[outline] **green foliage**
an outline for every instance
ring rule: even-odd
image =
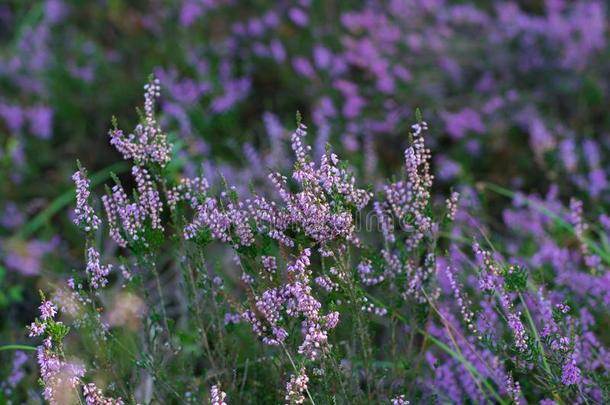
[[[523,292],[527,290],[528,271],[523,266],[512,265],[502,271],[502,275],[504,279],[505,283],[506,290],[510,292]]]

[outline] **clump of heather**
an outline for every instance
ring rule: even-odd
[[[351,403],[606,403],[610,398],[608,338],[602,326],[609,320],[607,284],[610,252],[603,234],[590,232],[584,203],[574,200],[567,209],[554,195],[543,201],[535,196],[515,196],[515,204],[503,216],[517,236],[492,235],[477,210],[480,191],[466,186],[436,199],[428,126],[418,110],[405,140],[402,169],[386,182],[368,186],[330,144],[316,153],[309,145],[307,128],[299,113],[289,141],[294,166],[287,172],[270,170],[264,189],[237,190],[221,173],[181,174],[173,163],[172,147],[155,116],[155,103],[161,92],[154,76],[145,88],[144,113],[133,135],[126,137],[116,128],[110,131],[110,141],[131,166],[131,172],[107,187],[101,199],[106,216],[101,221],[83,167],[75,173],[77,204],[75,222],[84,230],[85,264],[44,296],[39,315],[28,329],[30,337],[39,341],[38,356],[43,396],[51,403],[124,404],[129,403]],[[296,23],[307,23],[299,9],[290,13]]]

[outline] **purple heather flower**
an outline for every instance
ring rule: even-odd
[[[83,397],[84,395],[86,405],[125,405],[124,401],[120,398],[115,399],[106,397],[103,394],[102,390],[97,387],[94,383],[88,383],[83,386]]]
[[[261,259],[261,263],[264,269],[270,273],[275,273],[277,269],[277,262],[276,257],[272,256],[262,256]]]
[[[210,397],[211,405],[228,405],[225,401],[226,395],[226,393],[221,390],[219,385],[213,385],[211,388],[210,393]]]
[[[30,326],[28,327],[29,331],[28,335],[29,337],[33,337],[40,336],[46,329],[46,323],[44,323],[32,322]]]
[[[306,12],[302,9],[297,7],[293,7],[295,8],[291,8],[288,12],[289,17],[293,23],[301,27],[302,27],[306,26],[309,22],[309,17]]]
[[[412,126],[412,133],[414,140],[413,144],[405,150],[405,171],[406,179],[384,186],[385,199],[381,204],[381,210],[377,208],[377,214],[383,216],[382,212],[389,213],[400,222],[402,229],[406,234],[405,247],[409,250],[413,250],[432,228],[432,219],[426,212],[430,197],[430,189],[432,185],[433,177],[430,173],[430,151],[425,147],[423,133],[427,128],[427,124],[423,122]],[[405,222],[409,218],[414,220],[410,223]],[[386,237],[390,237],[385,229]]]
[[[470,108],[466,108],[455,113],[446,113],[443,115],[449,135],[455,139],[460,139],[468,132],[482,133],[485,129],[484,125],[478,112]]]
[[[452,192],[451,196],[446,200],[447,214],[447,218],[452,221],[454,221],[456,217],[458,207],[459,193],[457,192]]]
[[[593,198],[597,198],[603,191],[608,189],[609,182],[608,184],[607,176],[604,170],[600,168],[595,168],[590,171],[588,178],[589,182],[589,192]]]
[[[313,54],[315,63],[318,68],[323,70],[328,69],[332,61],[333,56],[331,52],[325,47],[321,45],[316,45],[313,50]]]
[[[315,278],[316,285],[317,284],[325,290],[325,291],[330,292],[338,290],[338,284],[333,281],[327,276],[319,276]]]
[[[275,38],[270,42],[270,47],[271,53],[276,62],[281,63],[285,62],[286,56],[286,52],[284,47],[280,40],[276,38]]]
[[[40,312],[40,318],[43,320],[51,319],[54,318],[57,313],[57,306],[50,301],[48,300],[43,302],[39,308]]]
[[[51,108],[44,106],[35,106],[27,110],[27,115],[29,122],[29,127],[32,134],[38,137],[43,139],[47,139],[51,136],[52,132],[52,124],[53,112]]]
[[[83,226],[84,230],[87,232],[98,229],[101,223],[93,208],[91,207],[89,199],[90,195],[90,182],[86,175],[86,171],[82,168],[75,172],[72,178],[75,184],[76,190],[76,204],[74,222],[77,225]]]
[[[436,173],[439,179],[444,181],[448,181],[453,180],[460,174],[461,170],[461,166],[459,163],[444,156],[439,156],[435,159],[437,168]]]
[[[409,405],[410,403],[407,399],[406,401],[406,396],[403,394],[390,399],[392,400],[390,401],[392,405]]]
[[[185,27],[189,27],[200,17],[203,12],[202,6],[200,1],[194,0],[186,0],[182,5],[180,12],[179,20],[181,25]]]
[[[372,264],[370,260],[365,258],[358,264],[357,268],[360,278],[364,285],[369,286],[376,285],[382,283],[385,279],[384,275],[380,275],[376,276],[373,273],[373,269]]]
[[[581,373],[579,369],[576,365],[575,359],[569,359],[565,364],[562,369],[562,373],[561,380],[564,385],[573,385],[580,384],[582,380]]]
[[[556,147],[556,142],[554,137],[545,124],[540,118],[534,117],[529,124],[530,139],[530,143],[533,150],[539,155],[541,155],[547,151],[552,149]]]
[[[296,73],[306,78],[311,79],[315,77],[315,72],[309,60],[303,57],[297,57],[293,59],[293,66]]]
[[[227,79],[223,82],[224,94],[218,96],[213,99],[210,105],[211,111],[215,113],[221,113],[229,110],[245,98],[250,92],[251,84],[251,79],[247,77],[241,77],[243,78]]]
[[[301,404],[305,402],[305,397],[303,393],[307,391],[309,379],[305,372],[305,368],[302,368],[297,376],[291,375],[289,380],[286,385],[286,392],[285,399],[287,403],[294,404]]]
[[[224,318],[224,325],[235,324],[237,324],[241,322],[241,317],[239,314],[229,313],[225,313]]]
[[[161,215],[163,211],[163,206],[158,192],[148,171],[142,167],[138,166],[132,166],[132,174],[136,182],[138,195],[138,204],[140,208],[150,220],[153,229],[163,229],[161,223]]]
[[[3,241],[4,264],[10,269],[18,272],[23,275],[29,276],[39,274],[41,270],[42,260],[45,255],[54,251],[59,244],[59,239],[56,237],[48,241],[41,241],[37,240],[27,241],[23,241],[16,239],[12,239]]]
[[[20,351],[16,351],[13,361],[11,374],[9,376],[6,381],[9,387],[15,388],[24,377],[26,373],[22,369],[23,365],[27,362],[28,356],[24,352]]]
[[[0,115],[4,120],[9,131],[16,133],[21,130],[25,120],[25,114],[22,108],[18,106],[8,105],[4,104],[0,104]]]
[[[25,219],[25,216],[14,202],[8,201],[5,206],[1,217],[0,218],[0,225],[10,229],[14,229],[24,223]]]
[[[170,161],[171,147],[167,140],[167,136],[162,131],[155,118],[155,101],[160,95],[160,89],[159,80],[153,78],[149,83],[144,86],[145,92],[144,115],[144,123],[137,125],[133,133],[126,137],[120,129],[112,129],[109,133],[111,139],[110,143],[123,155],[124,159],[133,159],[139,164],[151,162],[158,163],[162,168]]]
[[[91,285],[94,289],[102,288],[106,286],[108,282],[107,277],[112,269],[112,265],[101,265],[100,260],[100,255],[98,251],[93,247],[89,247],[87,251],[87,263],[86,272],[89,278]]]

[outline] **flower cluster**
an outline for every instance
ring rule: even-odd
[[[72,178],[76,187],[76,202],[74,223],[82,227],[87,232],[98,229],[101,223],[101,222],[91,205],[89,200],[90,196],[90,182],[87,177],[85,169],[81,167],[80,169],[73,174]]]
[[[55,320],[57,313],[57,306],[49,300],[44,300],[39,308],[40,312],[40,318],[35,320],[30,327],[30,337],[36,337],[45,334],[43,342],[37,349],[37,359],[44,388],[43,392],[44,398],[52,404],[60,404],[69,402],[73,395],[72,391],[79,386],[86,369],[78,363],[67,362],[62,356],[61,341],[68,331],[67,327],[61,322]]]
[[[450,221],[454,221],[456,217],[457,213],[458,206],[459,194],[458,192],[452,192],[450,196],[446,201],[447,213],[447,217]]]
[[[287,275],[289,282],[282,287],[265,290],[261,295],[255,298],[255,309],[245,311],[242,316],[252,327],[254,332],[263,339],[265,343],[272,346],[281,344],[287,338],[288,334],[285,326],[288,318],[301,318],[301,332],[303,336],[303,341],[298,349],[298,353],[312,360],[318,359],[325,350],[328,339],[328,331],[336,327],[339,320],[339,315],[337,311],[326,315],[321,315],[322,304],[312,295],[310,262],[311,250],[306,247],[301,255],[287,265]]]
[[[307,385],[309,381],[309,378],[305,372],[305,368],[302,368],[298,375],[291,375],[290,379],[286,385],[286,394],[285,399],[287,404],[291,405],[296,404],[301,404],[305,402],[305,397],[304,393],[307,389]]]
[[[148,84],[144,86],[145,91],[144,114],[144,122],[137,125],[133,133],[125,137],[122,130],[116,128],[112,129],[109,133],[111,139],[110,143],[123,155],[124,159],[133,159],[137,164],[156,163],[163,167],[170,161],[171,151],[171,144],[168,143],[167,136],[160,128],[155,118],[155,99],[160,96],[160,84],[159,80],[152,77]]]
[[[194,178],[184,178],[168,192],[168,203],[171,209],[174,210],[180,201],[187,201],[191,207],[197,207],[199,200],[209,189],[209,185],[206,179],[202,177],[196,177]]]
[[[125,247],[130,243],[142,242],[147,245],[151,242],[146,240],[146,231],[163,231],[161,220],[163,209],[160,196],[150,175],[146,169],[138,165],[132,167],[132,173],[137,185],[136,201],[130,201],[124,189],[118,181],[102,198],[103,203],[107,218],[110,236],[120,247]]]
[[[425,121],[412,126],[413,144],[405,150],[405,172],[406,178],[393,183],[384,187],[385,199],[376,206],[377,214],[380,220],[386,241],[392,243],[395,239],[394,232],[387,224],[392,221],[386,217],[398,219],[403,232],[407,234],[404,243],[407,250],[412,250],[417,247],[426,235],[432,228],[432,220],[426,211],[429,203],[433,177],[430,172],[430,150],[425,147],[423,134],[428,128]]]
[[[227,405],[227,402],[225,400],[226,396],[226,392],[222,391],[219,385],[214,385],[211,387],[210,394],[211,400],[211,405]]]
[[[406,398],[404,394],[402,395],[400,395],[391,399],[391,404],[394,405],[409,405],[410,403],[410,401],[406,400]]]
[[[98,251],[92,247],[87,248],[87,261],[86,272],[89,278],[91,286],[95,289],[102,288],[106,286],[108,282],[107,277],[112,269],[112,265],[102,265],[100,262],[100,255]]]
[[[124,405],[124,401],[120,398],[115,399],[106,397],[103,394],[102,390],[97,387],[94,383],[88,383],[83,386],[83,395],[85,399],[85,403],[88,405]]]
[[[507,291],[507,287],[505,281],[501,276],[502,270],[500,266],[492,257],[491,253],[482,249],[478,243],[473,243],[473,250],[483,268],[479,277],[479,287],[481,291],[496,292],[498,296],[501,307],[507,319],[507,323],[513,334],[515,347],[520,351],[525,352],[528,348],[528,336],[521,318],[522,315],[520,311],[515,310],[511,294]],[[509,274],[511,270],[510,266],[509,269],[505,274]]]
[[[157,288],[127,302],[149,301],[151,309],[138,334],[142,356],[137,359],[137,373],[163,401],[177,396],[187,404],[209,400],[214,404],[224,405],[228,392],[233,399],[254,391],[260,401],[283,398],[289,403],[303,403],[308,399],[346,396],[345,401],[407,403],[406,396],[429,402],[440,399],[456,402],[514,402],[558,398],[566,402],[601,403],[609,391],[604,380],[610,357],[596,323],[607,318],[607,275],[599,265],[596,272],[580,271],[594,247],[601,264],[605,247],[590,240],[581,203],[572,201],[571,208],[577,243],[551,220],[531,211],[535,208],[549,216],[566,211],[553,196],[533,204],[520,194],[503,219],[519,229],[519,238],[499,238],[497,251],[480,216],[470,214],[479,208],[476,190],[465,186],[445,200],[432,198],[431,155],[424,142],[425,123],[417,113],[419,123],[412,126],[402,179],[376,185],[381,194],[369,212],[377,216],[382,234],[357,235],[357,213],[365,210],[371,197],[330,147],[313,149],[305,142],[306,128],[299,120],[289,142],[296,160],[291,174],[271,173],[272,191],[243,197],[243,190],[221,179],[225,190],[216,195],[217,184],[200,177],[175,181],[174,172],[153,158],[133,157],[133,199],[119,182],[102,198],[112,239],[132,252],[122,259],[124,270],[132,261],[146,268],[130,287],[148,286],[151,281]],[[113,329],[124,323],[119,296],[106,287],[112,266],[101,264],[100,253],[88,238],[86,251],[89,292],[72,278],[69,293],[57,292],[55,302],[43,301],[39,316],[28,329],[32,337],[46,335],[38,354],[46,395],[52,402],[67,402],[58,395],[64,382],[91,404],[123,404],[108,398],[93,384],[84,384],[84,368],[66,360],[61,343],[68,327],[55,320],[59,303],[62,313],[76,318],[72,325],[77,332],[91,330],[97,344],[116,339]],[[283,395],[270,378],[249,380],[249,375],[272,363],[281,378],[292,370]],[[171,369],[190,363],[191,353],[196,353],[197,366],[175,378],[159,371],[159,364]],[[457,137],[480,126],[468,111],[455,126]],[[77,205],[89,204],[89,185],[79,173]],[[418,367],[379,367],[384,361],[395,365],[398,352]],[[353,99],[348,109],[358,110],[353,87],[341,82],[338,89]],[[211,378],[218,382],[209,390],[184,391]],[[261,339],[263,356],[240,349]],[[117,371],[116,367],[91,353],[96,367]],[[152,95],[159,90],[147,88],[146,114],[153,116]],[[475,242],[469,254],[461,249],[483,235],[490,251]],[[406,369],[417,370],[413,386],[404,383]],[[227,342],[237,342],[237,357],[227,356]],[[378,343],[389,345],[387,353],[371,349]],[[250,161],[258,161],[252,149],[244,147]],[[100,303],[114,308],[102,316]],[[525,379],[542,382],[534,389]],[[134,398],[147,397],[136,387]],[[162,272],[153,266],[162,257]],[[450,222],[436,215],[445,211]],[[166,243],[155,243],[167,233]],[[196,345],[182,346],[186,342],[202,342]],[[216,262],[213,272],[206,264]]]
[[[294,241],[288,234],[302,232],[313,241],[321,245],[321,249],[331,241],[342,240],[357,243],[352,209],[362,209],[368,202],[371,194],[355,187],[355,178],[346,169],[339,166],[339,160],[335,154],[329,153],[322,156],[319,169],[317,168],[309,155],[310,146],[304,146],[303,139],[306,134],[306,127],[300,123],[292,136],[292,147],[296,160],[292,177],[302,189],[296,193],[290,193],[287,177],[274,173],[269,176],[280,198],[280,202],[271,201],[261,196],[241,202],[230,196],[231,192],[223,194],[229,198],[227,202],[208,196],[195,205],[196,214],[192,222],[185,227],[184,232],[186,238],[190,240],[202,232],[210,232],[212,237],[224,242],[233,241],[239,245],[248,246],[254,242],[253,225],[256,231],[269,237],[288,247],[294,246]]]

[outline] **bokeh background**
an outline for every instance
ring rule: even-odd
[[[458,185],[473,187],[487,182],[525,193],[564,199],[577,195],[610,230],[610,220],[603,213],[609,202],[610,149],[608,3],[600,0],[494,1],[406,0],[362,1],[118,0],[4,0],[0,2],[0,344],[26,341],[24,328],[35,316],[38,289],[51,284],[64,272],[82,268],[83,240],[71,221],[73,194],[71,179],[78,158],[87,167],[98,189],[113,171],[120,176],[128,168],[107,141],[112,116],[125,128],[133,128],[137,119],[133,106],[142,106],[143,86],[152,72],[160,79],[163,90],[158,114],[175,147],[177,171],[222,173],[228,182],[246,190],[250,183],[263,183],[265,169],[286,167],[285,148],[298,109],[311,130],[314,154],[320,154],[330,141],[367,181],[373,185],[391,175],[400,164],[415,109],[420,108],[431,129],[428,141],[434,151],[433,167],[439,188],[447,190]],[[16,380],[12,368],[18,361],[13,352],[0,352],[0,397],[16,390],[35,390],[36,368],[26,364]],[[480,210],[496,233],[506,232],[502,211],[511,200],[489,194]]]

